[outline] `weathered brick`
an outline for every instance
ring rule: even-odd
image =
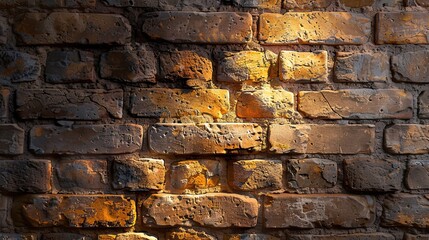
[[[164,79],[172,80],[191,79],[198,79],[206,81],[212,81],[213,70],[212,63],[207,54],[197,53],[197,52],[185,50],[186,51],[180,51],[168,52],[161,54],[160,59],[160,77]]]
[[[111,234],[101,234],[99,235],[98,236],[98,240],[115,240],[116,236],[117,235]]]
[[[16,226],[37,227],[52,227],[56,226],[82,228],[95,227],[130,227],[134,226],[136,219],[136,210],[135,201],[120,195],[27,195],[16,199],[13,208],[15,213],[13,219]]]
[[[280,80],[288,82],[326,82],[328,77],[327,58],[327,51],[302,52],[290,51],[281,51],[279,57],[279,74]]]
[[[22,154],[24,151],[24,147],[25,131],[17,125],[15,124],[1,124],[0,127],[0,156],[1,154],[10,155],[15,155]]]
[[[395,12],[383,13],[377,13],[376,30],[377,28],[376,37],[376,44],[429,44],[429,19],[427,16],[427,12]]]
[[[132,159],[128,159],[123,161],[115,161],[113,165],[113,180],[112,184],[114,189],[125,189],[133,191],[157,190],[161,190],[164,188],[165,174],[164,160],[146,158],[142,158],[137,160]]]
[[[39,77],[41,68],[40,67],[39,59],[35,56],[30,55],[22,52],[9,50],[7,51],[0,51],[0,79],[6,81],[10,81],[15,83],[31,81],[36,81]]]
[[[345,184],[351,189],[357,191],[369,191],[384,192],[401,190],[401,185],[404,171],[400,163],[394,160],[380,160],[368,158],[358,158],[354,159],[348,159],[344,160],[344,172]]]
[[[366,82],[384,82],[389,80],[390,72],[390,60],[387,54],[382,52],[368,53],[338,52],[336,57],[335,68],[334,66],[335,78],[335,82],[339,82],[352,83],[357,82],[361,83]]]
[[[375,1],[376,0],[340,0],[340,3],[347,7],[355,8],[368,7],[373,5]]]
[[[142,126],[133,124],[128,124],[124,125],[75,125],[71,127],[62,127],[51,125],[41,125],[33,127],[30,132],[30,150],[37,154],[109,154],[128,153],[137,151],[141,148],[142,144],[143,131]]]
[[[31,7],[54,8],[86,8],[95,7],[96,3],[96,0],[59,0],[61,1],[55,0],[30,0],[32,1],[26,0],[2,0],[0,3],[0,8],[6,8],[27,7]]]
[[[138,232],[140,233],[133,232],[129,232],[127,233],[123,233],[116,235],[116,236],[115,240],[158,240],[158,238],[151,236],[148,235],[144,233]]]
[[[270,160],[263,160],[255,159],[253,160],[242,160],[236,161],[232,163],[229,169],[229,185],[233,188],[240,191],[245,191],[264,190],[262,189],[271,190],[277,190],[282,188],[282,180],[283,170],[282,161]]]
[[[248,13],[218,12],[214,13],[190,12],[164,12],[148,13],[143,16],[144,20],[142,31],[154,40],[159,39],[177,43],[203,43],[214,44],[245,43],[251,40],[252,34],[252,16]]]
[[[429,136],[429,125],[407,124],[396,124],[392,126],[385,129],[384,134],[384,141],[385,147],[389,153],[398,154],[425,154],[429,153],[429,139],[426,137]]]
[[[265,89],[263,90],[245,91],[240,94],[237,100],[236,112],[238,117],[245,118],[292,118],[294,111],[294,94],[291,92],[282,89],[278,90]]]
[[[169,232],[166,234],[166,240],[217,240],[217,238],[206,233],[207,232],[198,231],[191,229],[181,229],[181,231],[177,231]]]
[[[96,160],[92,159],[90,160],[62,160],[56,165],[55,170],[57,178],[61,191],[70,192],[100,191],[109,190],[109,185],[108,180],[109,178],[107,173],[108,169],[107,162],[104,160]]]
[[[330,45],[353,44],[363,44],[368,41],[371,30],[371,20],[361,14],[341,12],[313,12],[309,13],[287,13],[283,15],[280,14],[266,13],[260,15],[259,28],[259,39],[262,44],[272,45],[295,44],[321,44]],[[319,24],[314,24],[315,21]]]
[[[271,124],[269,131],[269,142],[271,146],[270,150],[276,153],[307,153],[330,154],[347,154],[370,153],[374,151],[375,137],[375,130],[374,125],[335,125],[331,124],[319,125],[306,124],[300,125],[287,125]]]
[[[224,240],[279,240],[281,239],[270,235],[264,234],[229,234],[224,236]]]
[[[322,9],[326,8],[336,1],[330,0],[316,0],[312,1],[304,0],[284,0],[283,3],[283,8],[285,8],[289,10],[301,10],[299,11],[305,10],[309,10]]]
[[[43,193],[48,192],[52,189],[51,183],[52,179],[51,162],[47,160],[2,160],[0,163],[0,191],[6,192],[17,193]]]
[[[37,240],[38,238],[36,234],[23,234],[5,233],[0,233],[0,239],[5,240]]]
[[[84,235],[73,233],[66,233],[62,232],[64,233],[44,233],[42,236],[42,240],[92,240],[92,238]]]
[[[326,228],[339,227],[348,228],[367,227],[373,224],[375,219],[375,201],[371,196],[360,195],[332,194],[313,194],[309,195],[291,194],[270,194],[265,196],[264,205],[264,226],[268,228],[287,228],[291,227],[302,228],[309,228],[322,227]]]
[[[91,52],[79,51],[54,51],[48,53],[46,63],[45,73],[46,81],[50,83],[64,83],[87,82],[95,82],[94,57]]]
[[[416,3],[420,6],[425,7],[429,7],[429,1],[427,0],[415,0]]]
[[[11,93],[10,89],[5,87],[0,86],[0,120],[3,119],[7,119],[9,115],[9,100]]]
[[[410,119],[413,115],[413,98],[412,94],[404,90],[398,89],[349,89],[334,91],[330,90],[314,91],[300,91],[298,97],[298,110],[305,116],[310,118],[333,119]]]
[[[7,19],[1,16],[0,17],[0,45],[8,43],[7,42],[9,31],[9,27]]]
[[[16,112],[21,119],[59,119],[82,120],[97,120],[110,117],[117,118],[122,118],[123,94],[123,90],[112,90],[108,91],[100,89],[88,90],[56,89],[22,89],[17,91],[16,104]]]
[[[100,74],[102,78],[110,79],[125,82],[137,83],[142,82],[156,82],[157,68],[157,61],[153,52],[148,46],[143,46],[134,51],[126,50],[115,50],[102,54],[100,62]]]
[[[425,234],[420,234],[416,235],[405,233],[404,238],[404,240],[429,240],[429,235]]]
[[[133,7],[152,8],[162,10],[167,10],[172,11],[176,10],[195,11],[214,11],[218,9],[221,4],[221,0],[179,0],[181,1],[175,0],[135,0],[131,1],[127,0],[106,0],[102,2],[110,6],[123,7]]]
[[[161,0],[135,0],[131,1],[127,0],[104,0],[103,3],[110,6],[121,7],[144,7],[157,8],[159,5],[159,1]]]
[[[290,235],[287,240],[395,240],[394,236],[388,233],[350,233],[352,234],[320,235]]]
[[[407,171],[405,177],[405,182],[408,188],[414,190],[425,189],[429,189],[429,160],[411,160],[408,162],[408,166]]]
[[[420,119],[421,118],[429,118],[429,91],[424,91],[418,98],[418,102],[419,106],[418,111]],[[1,110],[0,111],[1,114]],[[0,108],[1,109],[1,106]]]
[[[268,10],[272,12],[280,12],[281,8],[282,1],[280,0],[258,0],[254,1],[242,0],[233,0],[233,4],[237,6],[248,8],[255,8]]]
[[[253,227],[257,225],[258,209],[258,203],[256,199],[245,196],[235,194],[215,193],[201,195],[183,195],[153,194],[143,202],[143,224],[151,226],[186,226],[199,225],[207,227]]]
[[[9,229],[12,225],[11,212],[11,207],[13,200],[14,199],[10,196],[0,195],[0,229],[1,231]],[[2,239],[1,233],[0,235],[0,239]]]
[[[212,154],[241,153],[259,151],[262,149],[263,136],[262,135],[262,128],[256,124],[250,123],[218,123],[214,124],[157,124],[150,127],[149,132],[149,146],[152,151],[163,154]]]
[[[383,209],[382,220],[381,224],[384,226],[397,226],[408,227],[427,228],[429,225],[429,204],[428,195],[414,195],[403,193],[395,194],[385,198],[383,205]]]
[[[334,187],[337,181],[337,164],[333,161],[325,159],[309,158],[307,159],[290,159],[287,164],[287,179],[288,187],[296,189],[301,188],[327,188]]]
[[[193,115],[210,115],[215,118],[221,118],[222,114],[226,114],[229,109],[229,94],[228,90],[218,89],[197,89],[193,90],[185,89],[172,89],[150,88],[141,88],[133,91],[131,95],[131,113],[141,117],[179,117]]]
[[[392,57],[392,66],[393,76],[394,80],[399,82],[414,83],[429,83],[429,51],[419,51],[417,52],[407,52],[401,53]],[[428,26],[429,29],[429,23]]]
[[[79,13],[54,12],[50,13],[27,13],[17,20],[14,26],[14,30],[20,44],[34,45],[45,44],[124,44],[128,42],[131,36],[131,28],[127,19],[119,15],[109,14]]]

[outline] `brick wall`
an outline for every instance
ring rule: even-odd
[[[138,240],[151,239],[260,240],[279,239],[302,240],[400,240],[429,239],[429,21],[429,0],[85,0],[0,0],[0,240]]]

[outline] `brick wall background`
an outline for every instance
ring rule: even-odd
[[[429,239],[429,0],[423,0],[72,0],[0,0],[0,240],[64,240],[225,239],[358,240]]]

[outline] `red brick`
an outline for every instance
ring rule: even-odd
[[[109,189],[108,174],[108,168],[107,161],[103,160],[96,160],[93,159],[89,160],[62,160],[56,165],[55,170],[60,188],[62,192],[85,192],[104,191]]]
[[[418,98],[418,109],[419,117],[422,118],[429,118],[429,91],[423,91]],[[1,113],[1,109],[0,111]]]
[[[243,118],[292,118],[294,111],[294,94],[291,92],[283,90],[266,89],[264,90],[245,91],[240,94],[237,100],[237,104],[236,108],[237,116]]]
[[[34,81],[38,79],[40,74],[41,69],[38,57],[30,55],[29,54],[17,51],[7,50],[9,51],[0,51],[0,77],[3,81],[7,81],[15,83]]]
[[[199,53],[192,51],[184,50],[186,51],[179,51],[167,52],[160,55],[160,78],[165,79],[171,80],[194,79],[199,79],[205,81],[212,81],[213,69],[212,62],[207,54]]]
[[[408,227],[425,228],[429,227],[429,204],[428,195],[414,195],[403,193],[398,193],[385,198],[383,205],[383,212],[382,216],[381,221],[382,226],[391,227]]]
[[[393,13],[377,13],[376,36],[376,44],[429,44],[429,19],[426,12],[397,12]]]
[[[394,80],[398,82],[415,83],[429,83],[429,66],[428,68],[429,62],[429,51],[420,51],[416,52],[406,52],[393,56],[391,61],[392,65],[393,76]]]
[[[81,51],[54,51],[48,53],[46,63],[45,73],[46,81],[50,83],[64,83],[87,82],[95,82],[94,57],[91,52]]]
[[[390,153],[397,154],[425,154],[429,153],[429,139],[426,137],[429,136],[429,125],[407,124],[396,124],[392,126],[385,129],[384,136],[384,142],[386,150]]]
[[[0,124],[0,154],[9,155],[15,155],[22,154],[24,151],[24,147],[25,131],[17,125],[15,124]]]
[[[19,193],[43,193],[51,191],[51,183],[52,179],[51,162],[47,160],[2,160],[0,163],[0,191],[4,192]]]
[[[295,189],[306,188],[330,188],[335,186],[337,181],[337,166],[336,162],[325,159],[309,158],[307,159],[290,159],[287,164],[287,177],[288,187]]]
[[[4,87],[0,87],[0,120],[3,119],[7,119],[9,115],[9,99],[11,94],[11,90],[8,88]]]
[[[390,76],[390,59],[388,55],[384,52],[366,53],[338,52],[336,58],[335,67],[334,65],[335,75],[335,82],[343,82],[347,83],[362,82],[384,82],[389,80]]]

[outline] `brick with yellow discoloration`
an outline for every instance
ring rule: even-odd
[[[182,229],[182,228],[177,231],[170,232],[166,234],[166,239],[169,240],[216,240],[218,239],[214,237],[205,232],[193,230],[194,229]]]
[[[383,207],[384,211],[383,212],[381,225],[390,227],[392,226],[399,227],[408,227],[425,228],[429,227],[429,195],[426,194],[422,195],[414,195],[403,193],[395,194],[388,197],[384,200]]]
[[[281,51],[279,58],[279,74],[280,80],[288,82],[326,82],[328,77],[327,58],[327,51],[304,52],[286,51]]]
[[[173,51],[175,52],[165,53],[161,54],[160,59],[160,78],[165,79],[171,80],[192,79],[199,79],[204,81],[208,81],[212,80],[213,70],[212,63],[210,59],[206,56],[193,51]]]
[[[427,12],[398,12],[394,13],[377,13],[377,23],[376,27],[377,31],[376,36],[376,44],[429,44],[429,20]]]
[[[263,90],[247,91],[243,92],[239,95],[236,109],[238,117],[247,118],[281,118],[279,117],[288,118],[292,118],[294,111],[294,94],[291,92],[282,89],[278,90],[265,89]]]

